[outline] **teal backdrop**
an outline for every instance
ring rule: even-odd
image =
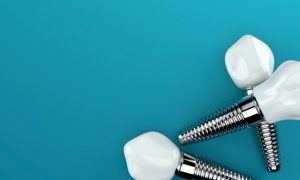
[[[128,173],[123,153],[123,145],[129,140],[147,131],[158,131],[165,134],[178,145],[177,137],[180,132],[207,115],[241,98],[243,94],[233,83],[227,73],[224,64],[224,53],[242,35],[250,33],[265,41],[273,50],[277,65],[288,59],[300,59],[300,10],[300,3],[296,1],[274,1],[254,0],[250,1],[182,0],[106,0],[47,0],[1,0],[0,5],[0,171],[0,180],[82,180],[131,179]],[[271,180],[290,179],[299,179],[300,145],[300,122],[292,121],[278,123],[282,169],[277,173],[267,173],[254,129],[248,129],[208,141],[180,148],[184,150],[243,172],[257,179]]]

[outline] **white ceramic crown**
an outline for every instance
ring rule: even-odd
[[[272,77],[267,80],[254,88],[253,91],[254,96],[255,96],[260,108],[264,115],[265,120],[271,123],[276,122],[283,120],[290,119],[300,119],[300,62],[296,61],[286,61],[278,67],[278,68],[272,76]]]
[[[176,169],[181,157],[181,154],[177,146],[165,136],[157,132],[149,132],[141,135],[133,139],[127,143],[124,147],[124,152],[127,164],[128,170],[130,174],[134,179],[141,180],[167,180],[171,179],[174,175]]]
[[[251,35],[244,35],[233,45],[228,49],[225,55],[225,64],[228,72],[231,78],[237,86],[241,89],[245,90],[253,87],[261,83],[270,77],[273,71],[274,67],[274,57],[272,52],[270,48],[263,42],[255,37]]]

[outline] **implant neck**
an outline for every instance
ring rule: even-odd
[[[240,115],[241,113],[245,121],[250,125],[256,124],[261,122],[264,121],[264,116],[257,102],[255,97],[253,95],[249,95],[245,97],[238,103],[238,105],[241,112],[240,111]]]
[[[246,95],[252,95],[253,93],[253,88],[252,87],[248,87],[245,91]]]
[[[182,178],[187,179],[193,179],[195,177],[195,173],[197,162],[197,161],[196,157],[193,156],[186,153],[182,152],[181,158],[175,172],[175,175]]]

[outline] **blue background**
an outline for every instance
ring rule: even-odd
[[[247,33],[253,34],[267,43],[273,51],[276,59],[276,67],[286,59],[300,59],[300,45],[299,4],[294,1],[270,1],[254,0],[250,1],[180,0],[153,0],[149,1],[133,0],[87,0],[83,1],[69,0],[31,0],[27,1],[4,0],[0,2],[0,174],[0,180],[66,180],[130,179],[123,154],[123,145],[129,140],[147,131],[155,130],[163,133],[177,143],[177,135],[191,124],[212,112],[225,106],[242,97],[242,92],[233,84],[226,71],[224,64],[224,53],[238,38]],[[265,168],[254,129],[248,129],[212,140],[180,148],[186,151],[217,162],[241,171],[258,179],[299,179],[300,122],[286,121],[278,124],[280,139],[282,170],[277,173],[268,173]]]

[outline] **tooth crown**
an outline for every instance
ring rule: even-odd
[[[174,176],[176,168],[180,160],[181,154],[177,146],[165,136],[159,133],[155,132],[149,132],[143,134],[128,142],[124,147],[124,152],[127,164],[128,170],[130,174],[134,179],[143,180],[166,180],[170,179]]]
[[[239,39],[236,43],[227,50],[225,57],[225,62],[227,70],[230,76],[236,85],[241,89],[246,89],[251,88],[261,83],[270,77],[273,71],[274,65],[274,57],[272,52],[268,46],[263,42],[255,37],[251,35],[245,35]]]
[[[283,120],[289,119],[300,120],[300,62],[296,61],[287,61],[280,65],[271,78],[270,78],[253,89],[253,93],[256,98],[259,105],[265,117],[265,120],[270,123],[274,123]]]

